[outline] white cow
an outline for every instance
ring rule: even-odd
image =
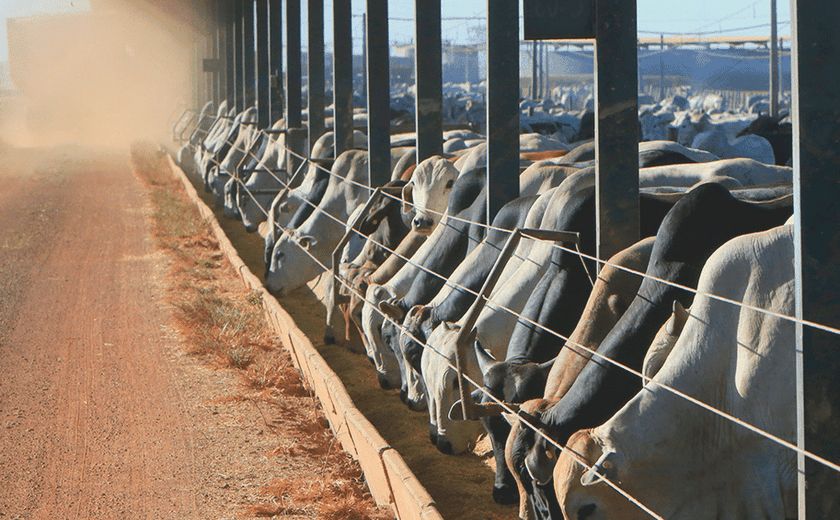
[[[251,107],[242,114],[235,140],[232,143],[228,152],[220,163],[217,168],[211,168],[208,178],[208,185],[221,204],[224,193],[224,187],[239,164],[251,147],[257,135],[256,127],[257,113],[256,108]]]
[[[266,218],[275,224],[270,226],[266,222],[259,224],[259,231],[266,243],[266,252],[272,250],[278,238],[277,233],[286,228],[300,206],[307,203],[306,200],[318,181],[330,175],[320,169],[323,167],[311,161],[300,185],[289,191],[285,199],[281,202],[278,198],[280,194],[276,196],[269,207],[269,214]],[[318,138],[310,154],[310,158],[318,160],[332,158],[334,151],[334,133],[330,130]],[[359,149],[366,148],[366,137],[362,132],[354,131],[354,145]],[[289,174],[294,175],[295,171]]]
[[[284,232],[274,245],[265,283],[266,288],[273,294],[278,296],[302,286],[323,271],[322,265],[330,265],[332,252],[346,231],[345,222],[356,207],[366,201],[370,194],[370,190],[364,186],[368,176],[368,156],[366,151],[356,150],[347,150],[333,164],[327,190],[317,207],[306,221],[297,229]]]
[[[723,131],[729,140],[736,138],[738,133],[747,128],[751,121],[755,119],[756,115],[740,115],[722,114],[711,116],[701,111],[687,111],[675,113],[675,119],[669,125],[669,129],[673,128],[677,133],[677,142],[685,146],[691,146],[695,138],[699,134],[717,129]]]
[[[420,373],[414,370],[405,356],[406,352],[401,347],[396,355],[399,368],[398,381],[404,381],[403,387],[406,391],[405,401],[411,409],[421,409],[427,402],[425,383]],[[469,253],[453,272],[447,281],[434,298],[427,304],[427,308],[434,308],[442,304],[457,287],[450,281],[466,279],[469,273],[474,271],[476,264],[482,256],[487,254],[487,248],[497,247],[487,243],[486,239]],[[545,189],[535,194],[540,196],[531,206],[525,218],[525,227],[533,227],[539,225],[548,207],[553,199],[551,190],[562,182],[565,178],[574,173],[571,168],[567,168],[550,165],[557,168],[563,168],[562,175],[554,175],[553,179],[554,185],[546,184]],[[403,325],[408,329],[415,318],[414,310],[410,310],[404,318]],[[517,254],[523,255],[530,251],[531,241],[525,241]],[[523,259],[514,257],[510,262],[517,265]],[[410,339],[406,337],[399,340],[400,344]],[[521,183],[525,173],[520,176]]]
[[[505,309],[520,313],[531,292],[548,267],[554,244],[550,242],[523,240],[508,263],[476,322],[477,338],[483,347],[496,359],[504,359],[509,339],[518,317]],[[431,433],[436,433],[435,437],[455,454],[463,453],[474,445],[480,430],[480,425],[474,421],[453,421],[448,416],[450,408],[459,399],[458,386],[452,369],[442,358],[455,366],[455,340],[463,322],[463,318],[454,324],[443,322],[432,332],[427,342],[430,348],[424,349],[421,362],[422,375],[425,385],[430,421]],[[550,201],[540,223],[527,222],[525,227],[536,227],[542,229],[556,229],[564,207],[580,190],[593,186],[595,181],[594,169],[590,168],[570,176],[557,187],[544,194]],[[474,351],[468,349],[464,370],[467,376],[478,382],[482,381],[482,376]]]
[[[197,117],[197,122],[188,140],[184,145],[180,147],[176,155],[176,161],[185,173],[191,176],[195,175],[195,162],[190,162],[190,156],[195,154],[196,149],[204,139],[212,126],[218,118],[212,115],[212,110],[213,102],[209,100],[202,108]]]
[[[279,191],[285,184],[289,182],[291,173],[286,169],[285,134],[281,134],[277,137],[269,135],[265,138],[269,140],[265,149],[254,169],[245,182],[243,187],[238,190],[235,202],[240,216],[247,231],[252,232],[256,231],[260,223],[266,221],[268,209]],[[286,123],[281,119],[271,129],[278,129]]]
[[[728,159],[696,164],[681,164],[643,168],[639,172],[639,184],[641,188],[660,186],[691,186],[700,182],[711,181],[719,182],[729,188],[736,188],[744,186],[757,186],[782,182],[792,182],[793,169],[789,167],[769,165],[750,159],[741,158],[739,159]]]
[[[219,144],[220,138],[229,127],[233,116],[234,109],[231,108],[229,114],[227,102],[223,101],[220,105],[217,111],[216,117],[206,134],[199,142],[194,153],[195,172],[203,181],[210,161],[214,151]]]
[[[401,298],[409,289],[417,272],[417,265],[422,264],[435,248],[440,236],[444,234],[444,227],[448,216],[444,215],[440,221],[441,225],[436,226],[427,240],[413,255],[410,262],[403,266],[386,284],[372,284],[368,287],[365,306],[362,311],[362,328],[364,335],[364,340],[368,355],[373,360],[379,374],[393,386],[400,386],[402,381],[401,372],[405,374],[406,367],[400,367],[398,358],[390,348],[383,343],[379,334],[384,318],[378,307],[380,302]],[[541,175],[537,172],[525,180],[529,190],[535,190],[535,184],[548,188],[553,183],[558,184],[562,178],[572,173],[570,169],[563,169],[553,175]],[[409,387],[409,398],[411,403],[423,403],[425,399],[421,380],[414,379]],[[522,249],[519,258],[530,248],[531,242],[526,240],[520,245]],[[545,207],[546,202],[537,201],[530,213],[537,214],[534,207]],[[539,225],[540,220],[529,221],[529,227],[535,227]],[[523,178],[520,176],[520,190],[523,190]],[[550,198],[544,195],[546,201]],[[447,201],[442,201],[445,207]],[[517,263],[515,258],[511,263]],[[432,190],[431,186],[425,189]]]
[[[444,230],[441,221],[445,226],[448,201],[455,180],[460,173],[451,162],[438,156],[434,156],[420,163],[415,170],[409,183],[403,191],[404,211],[409,210],[407,205],[410,201],[416,214],[422,216],[419,220],[415,217],[412,223],[413,227],[429,237],[415,252],[407,263],[384,284],[372,284],[368,287],[362,314],[362,328],[367,356],[373,360],[379,374],[386,374],[392,386],[400,386],[399,373],[396,357],[391,350],[383,345],[379,332],[384,319],[378,307],[380,302],[403,296],[409,290],[419,267],[434,250],[434,245]]]
[[[652,140],[639,143],[638,147],[640,158],[645,154],[658,151],[667,152],[673,152],[681,154],[697,163],[703,163],[715,161],[722,158],[708,151],[687,147],[675,142],[666,140]]]
[[[451,161],[440,156],[432,156],[419,163],[415,169],[410,180],[402,189],[403,207],[403,213],[409,213],[413,207],[415,216],[412,222],[412,229],[427,236],[435,229],[443,213],[446,209],[449,197],[456,178],[459,176],[459,172]]]
[[[566,518],[629,519],[650,517],[601,481],[605,477],[665,519],[691,519],[792,518],[796,516],[796,452],[702,408],[663,388],[668,386],[784,440],[795,443],[794,322],[704,296],[714,294],[783,315],[794,314],[793,227],[789,225],[767,231],[735,238],[717,250],[704,266],[690,315],[670,355],[652,381],[607,422],[593,430],[582,430],[571,437],[567,445],[577,455],[561,454],[554,470],[555,489]],[[585,470],[572,457],[594,467],[592,471]]]
[[[729,139],[721,129],[716,129],[711,131],[698,134],[692,142],[692,149],[705,150],[716,155],[722,159],[729,159],[741,157],[753,159],[764,164],[775,165],[776,161],[772,147],[768,140],[758,135],[749,135]]]

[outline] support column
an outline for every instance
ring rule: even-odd
[[[217,88],[218,72],[213,65],[215,65],[214,59],[217,58],[217,41],[218,35],[214,23],[214,15],[211,3],[207,2],[202,6],[201,13],[201,18],[203,21],[204,50],[202,54],[202,66],[203,72],[202,77],[205,93],[204,102],[210,101],[217,102]]]
[[[797,292],[797,318],[840,329],[840,230],[835,224],[840,218],[840,187],[837,176],[840,168],[840,100],[837,96],[834,79],[840,78],[840,62],[828,58],[840,52],[840,13],[830,1],[808,0],[791,0],[791,31],[794,192],[795,196],[795,261]],[[797,443],[802,448],[835,463],[840,462],[840,444],[836,440],[840,427],[840,388],[837,384],[840,362],[837,335],[809,326],[797,325]],[[840,473],[810,459],[799,456],[799,518],[824,519],[840,517]]]
[[[778,63],[777,17],[776,0],[770,0],[771,18],[770,43],[769,92],[770,116],[774,118],[778,118],[779,108],[779,86]]]
[[[352,12],[350,0],[333,0],[333,129],[335,133],[335,156],[338,157],[343,151],[353,149],[353,39]]]
[[[369,173],[368,185],[372,187],[381,186],[390,181],[390,90],[388,4],[387,0],[366,0],[366,59],[368,131]]]
[[[216,109],[222,101],[228,97],[228,24],[227,16],[228,12],[226,0],[217,0],[215,5],[216,9],[216,18],[218,38],[217,56],[219,60],[220,69],[218,83],[218,100],[215,104]]]
[[[596,0],[595,84],[596,92],[595,125],[596,163],[596,249],[598,259],[606,260],[639,240],[638,119],[636,24],[636,0]]]
[[[271,87],[270,80],[270,52],[269,39],[268,0],[256,0],[256,43],[257,47],[256,58],[256,97],[258,113],[258,129],[268,129],[273,123],[271,119],[270,102]]]
[[[443,128],[442,115],[442,49],[441,26],[441,0],[415,0],[415,26],[416,30],[415,63],[416,100],[415,111],[417,142],[417,163],[429,157],[442,154],[443,150],[442,141]]]
[[[246,103],[244,87],[245,77],[244,56],[243,51],[244,47],[243,24],[243,6],[246,0],[234,0],[235,4],[235,8],[234,25],[235,29],[234,33],[235,41],[234,47],[235,53],[235,70],[234,77],[236,88],[235,107],[237,112],[242,111]]]
[[[270,98],[270,117],[272,124],[284,116],[284,109],[285,103],[284,99],[283,64],[283,41],[282,0],[269,0],[269,62],[271,91]]]
[[[352,11],[351,0],[333,0],[333,82],[334,106],[335,157],[338,157],[343,151],[353,148],[353,114],[352,25]]]
[[[660,101],[664,100],[665,96],[665,91],[664,52],[665,47],[664,42],[664,35],[660,34],[660,94],[659,99]]]
[[[531,82],[531,89],[530,96],[532,100],[537,100],[537,65],[538,61],[537,54],[537,41],[535,40],[531,42],[532,50],[532,65],[531,69],[532,73]]]
[[[487,220],[489,224],[503,205],[519,196],[519,35],[518,24],[519,14],[518,3],[507,0],[488,0],[487,43],[487,172],[488,213]]]
[[[300,13],[300,0],[286,0],[286,106],[286,120],[289,128],[296,128],[301,126],[301,44]]]
[[[226,87],[228,107],[236,106],[237,96],[240,89],[236,80],[236,76],[238,57],[236,50],[237,35],[236,0],[228,0],[225,5],[226,17],[225,23],[226,27]]]
[[[302,72],[301,59],[301,27],[300,0],[286,0],[286,122],[287,126],[286,143],[288,148],[300,156],[304,156],[306,152],[304,144],[305,138],[305,130],[301,128],[302,124],[301,77]],[[301,160],[294,156],[289,159],[290,171],[296,171]]]
[[[323,0],[308,0],[308,119],[309,152],[313,148],[317,140],[325,132],[325,97],[324,28],[324,5]]]
[[[254,19],[254,0],[244,0],[242,21],[243,47],[242,51],[243,61],[243,77],[244,109],[254,106],[256,101],[255,93],[256,73]]]

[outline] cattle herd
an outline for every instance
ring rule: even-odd
[[[517,505],[522,519],[674,518],[791,518],[796,516],[796,454],[777,441],[795,442],[794,322],[794,251],[790,123],[746,111],[704,110],[691,100],[677,96],[641,107],[639,116],[640,222],[642,240],[603,263],[595,260],[595,161],[591,114],[551,111],[523,102],[520,142],[520,194],[487,222],[486,139],[470,129],[443,132],[443,154],[417,162],[414,134],[392,135],[390,181],[371,195],[365,134],[355,131],[355,148],[334,157],[332,131],[313,142],[307,158],[287,150],[283,119],[265,131],[255,128],[256,110],[205,106],[189,141],[178,151],[179,166],[212,193],[224,213],[265,238],[265,287],[278,298],[337,266],[333,289],[327,296],[328,313],[339,308],[348,329],[357,329],[383,389],[397,389],[409,410],[428,414],[430,440],[442,453],[456,455],[472,450],[481,434],[491,438],[497,468],[492,496],[498,503]],[[480,417],[464,417],[464,399],[487,412]],[[334,342],[335,332],[327,325],[324,340]],[[535,133],[534,119],[550,122]],[[516,228],[521,240],[507,243]]]

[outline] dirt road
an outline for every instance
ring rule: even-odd
[[[167,260],[156,248],[149,232],[149,208],[144,187],[132,172],[126,155],[100,155],[69,148],[62,150],[0,150],[0,486],[0,518],[209,518],[242,517],[242,506],[258,500],[261,487],[281,468],[278,460],[266,456],[278,443],[266,434],[264,411],[244,399],[224,399],[236,385],[231,371],[211,370],[182,353],[167,305],[161,278]]]

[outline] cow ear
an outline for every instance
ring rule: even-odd
[[[486,376],[494,365],[499,363],[481,346],[480,342],[476,340],[474,343],[474,347],[479,366],[482,374]]]
[[[540,371],[546,379],[547,379],[556,358],[552,358],[552,359],[543,363],[537,365]]]
[[[379,303],[378,307],[381,312],[388,317],[396,321],[401,321],[403,317],[402,311],[396,306],[386,301],[384,301]]]
[[[672,317],[667,321],[666,332],[672,336],[676,336],[680,334],[688,318],[689,314],[679,301],[674,300],[672,308]]]
[[[410,182],[402,187],[402,212],[406,214],[411,212],[413,208],[413,184],[414,183]]]
[[[467,339],[467,343],[473,343],[477,341],[476,339],[477,335],[477,329],[475,326],[470,332]]]
[[[422,322],[428,320],[432,310],[432,307],[426,306],[424,306],[420,309],[418,317],[418,322]]]
[[[618,471],[616,465],[616,452],[608,449],[601,456],[595,464],[581,478],[581,484],[584,486],[589,486],[600,482],[605,479],[615,483],[619,483],[617,477]]]
[[[308,235],[298,236],[296,241],[303,249],[308,250],[312,247],[316,245],[318,242],[316,238],[312,236]]]
[[[519,420],[518,415],[513,413],[507,412],[502,412],[503,417],[512,427],[517,425]]]

